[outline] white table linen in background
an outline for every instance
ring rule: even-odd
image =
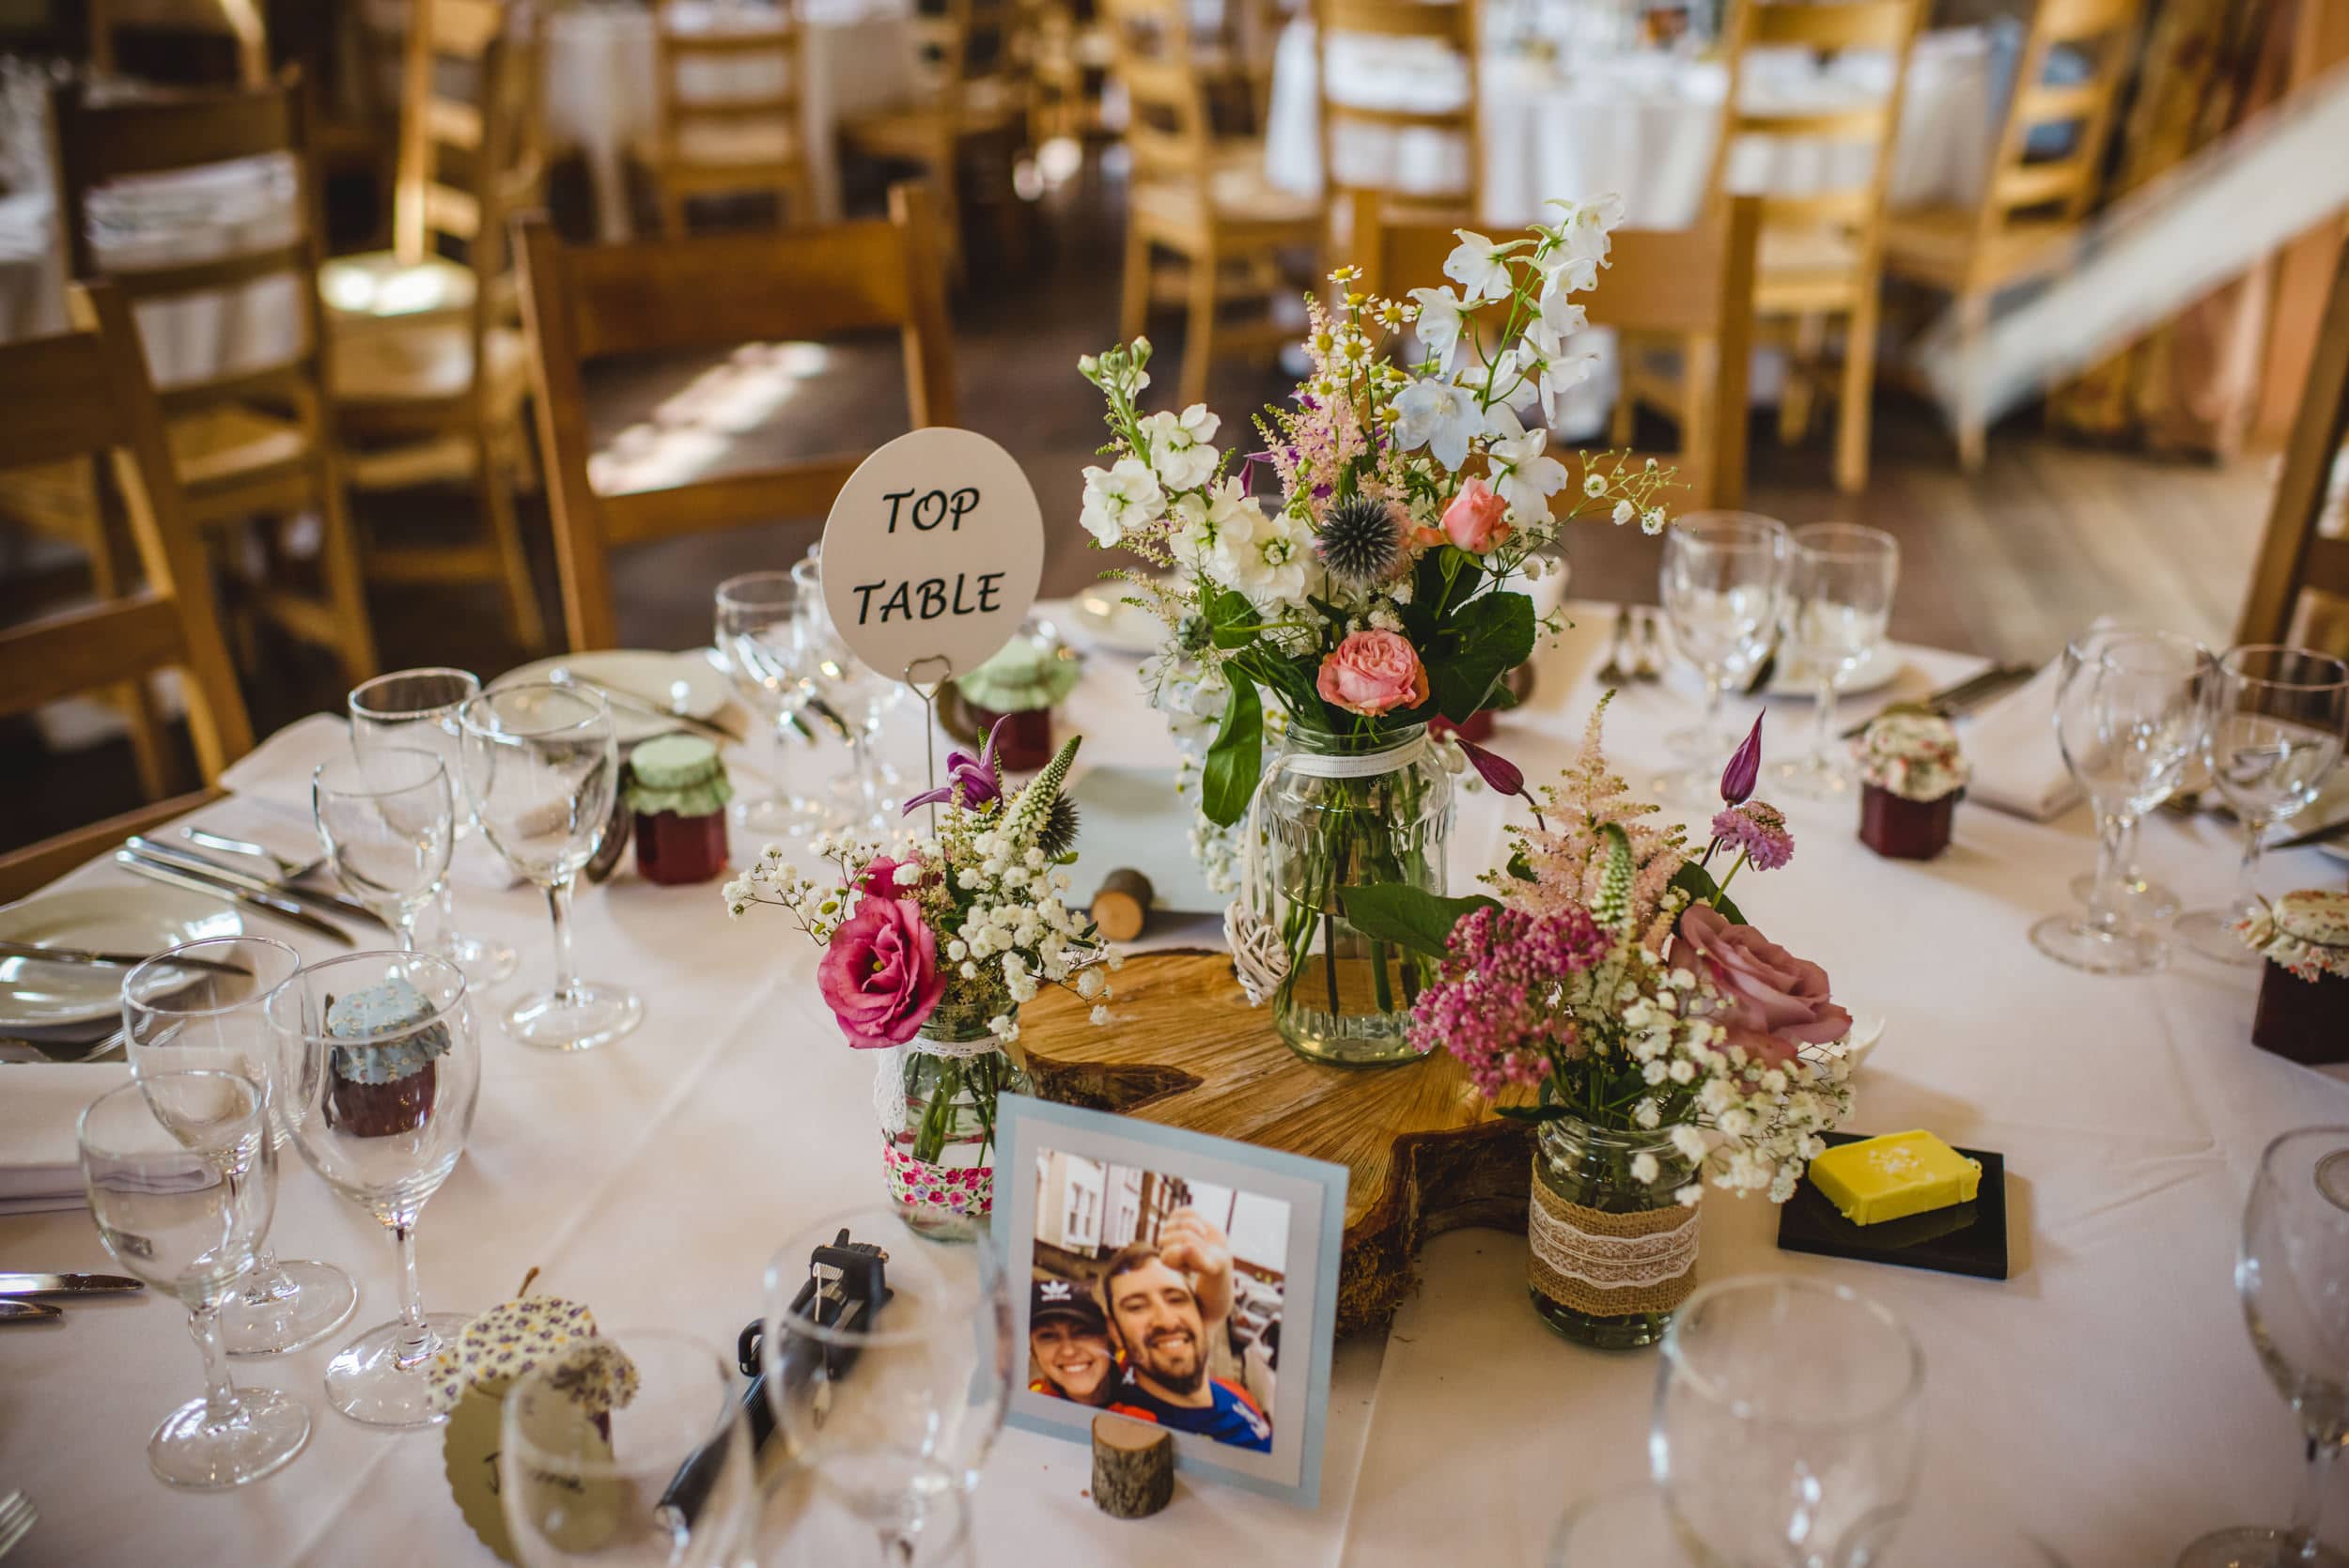
[[[1769,936],[1830,969],[1840,1000],[1890,1020],[1859,1083],[1859,1130],[1922,1127],[2007,1155],[2014,1278],[2001,1283],[1777,1252],[1768,1205],[1708,1196],[1700,1275],[1785,1269],[1849,1283],[1886,1301],[1921,1334],[1927,1361],[1928,1461],[1920,1503],[1893,1561],[1923,1568],[2006,1563],[2009,1520],[2049,1541],[2075,1568],[2145,1568],[2214,1526],[2284,1516],[2300,1457],[2294,1421],[2255,1361],[2230,1283],[2239,1211],[2262,1143],[2286,1126],[2349,1120],[2349,1086],[2248,1046],[2255,973],[2181,958],[2158,977],[2123,982],[2068,971],[2036,955],[2024,933],[2092,854],[2082,812],[2043,825],[1965,805],[1948,855],[1925,865],[1879,860],[1857,843],[1853,809],[1785,801],[1800,850],[1788,871],[1739,879],[1738,897]],[[580,971],[630,983],[648,1002],[640,1032],[583,1057],[528,1051],[497,1033],[496,1013],[546,974],[547,912],[535,891],[460,885],[465,926],[521,947],[521,974],[482,997],[483,1098],[469,1151],[419,1229],[427,1300],[439,1311],[476,1310],[508,1296],[532,1265],[543,1289],[588,1303],[604,1325],[670,1324],[723,1343],[759,1310],[759,1276],[775,1242],[800,1225],[879,1192],[869,1058],[844,1046],[811,982],[817,955],[780,919],[727,922],[712,887],[658,888],[627,872],[577,901]],[[1657,1358],[1585,1352],[1548,1335],[1524,1300],[1522,1234],[1472,1231],[1437,1239],[1392,1335],[1344,1344],[1336,1360],[1322,1506],[1304,1514],[1254,1495],[1185,1482],[1169,1512],[1137,1527],[1096,1511],[1082,1446],[1006,1432],[976,1499],[982,1564],[1531,1564],[1565,1500],[1639,1473]],[[438,1437],[369,1433],[323,1410],[318,1383],[331,1344],[237,1371],[307,1398],[319,1419],[310,1450],[282,1475],[223,1498],[173,1495],[148,1475],[142,1446],[165,1407],[196,1390],[196,1366],[170,1304],[151,1300],[74,1306],[65,1326],[0,1333],[0,1484],[26,1489],[43,1514],[33,1562],[488,1563],[447,1498]],[[1540,656],[1537,690],[1493,742],[1539,784],[1569,759],[1592,700],[1611,612],[1581,605],[1578,629]],[[397,1311],[392,1248],[381,1231],[289,1161],[272,1237],[281,1255],[331,1258],[362,1283],[354,1331]],[[294,848],[308,753],[337,739],[332,722],[311,721],[263,748],[199,819]],[[1139,767],[1173,757],[1159,720],[1140,708],[1130,660],[1096,656],[1066,712],[1092,761]],[[2150,866],[2196,904],[2224,893],[2234,863],[2227,827],[2156,817],[2143,831]],[[1688,700],[1655,684],[1626,691],[1610,712],[1610,755],[1635,784],[1669,764],[1660,737],[1689,716]],[[0,1218],[0,1268],[103,1268],[107,1260],[85,1215]],[[1506,811],[1483,792],[1464,798],[1451,856],[1455,891],[1494,860]],[[1981,661],[1912,649],[1890,700],[1964,676]],[[2271,856],[2274,887],[2340,883],[2339,865],[2308,849]],[[1803,727],[1800,703],[1772,712],[1767,748],[1781,756]],[[894,759],[919,778],[921,737],[899,707]],[[839,764],[835,750],[791,752],[801,788]],[[69,880],[137,887],[108,864]],[[771,772],[776,754],[762,742],[745,763]]]
[[[642,5],[590,3],[557,11],[547,24],[546,124],[551,147],[576,147],[586,162],[595,194],[599,231],[608,241],[625,240],[631,231],[625,163],[630,145],[653,132],[659,122],[653,13]],[[916,92],[912,33],[903,6],[885,0],[803,0],[800,14],[801,119],[821,221],[837,221],[841,211],[835,131],[842,117],[903,102]],[[680,69],[679,90],[688,98],[767,98],[784,85],[773,56],[688,61]],[[770,24],[773,12],[757,5],[702,4],[675,6],[671,13],[681,29],[724,31],[752,29]]]
[[[1675,228],[1694,223],[1709,177],[1728,74],[1720,62],[1641,54],[1563,70],[1534,58],[1494,52],[1481,66],[1485,118],[1484,219],[1516,226],[1542,218],[1546,200],[1621,194],[1632,226]],[[1890,178],[1890,203],[1896,208],[1937,203],[1970,204],[1982,189],[1993,147],[1991,54],[1987,37],[1976,28],[1925,34],[1915,46]],[[1330,45],[1341,102],[1430,110],[1455,106],[1466,93],[1466,73],[1454,54],[1431,41],[1340,36]],[[1322,188],[1314,29],[1301,21],[1283,31],[1277,52],[1268,129],[1267,177],[1282,188],[1315,194]],[[1439,131],[1346,126],[1332,149],[1341,176],[1353,184],[1439,194],[1463,189],[1466,153],[1459,138]],[[1801,51],[1755,51],[1747,68],[1748,104],[1759,113],[1804,113],[1872,102],[1889,86],[1890,61],[1882,54],[1850,51],[1821,70]],[[1754,139],[1734,151],[1728,179],[1737,191],[1796,194],[1863,177],[1866,152],[1792,138]]]

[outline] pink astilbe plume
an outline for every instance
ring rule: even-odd
[[[1538,918],[1506,908],[1481,907],[1458,921],[1451,933],[1439,980],[1423,992],[1412,1008],[1409,1040],[1423,1055],[1441,1044],[1466,1065],[1472,1080],[1489,1096],[1508,1087],[1538,1085],[1561,1064],[1586,1053],[1575,1015],[1561,1003],[1561,990],[1572,976],[1587,972],[1606,957],[1613,942],[1581,908]]]
[[[1610,853],[1603,825],[1620,826],[1629,845],[1635,872],[1630,895],[1632,924],[1650,952],[1662,953],[1685,898],[1672,893],[1672,879],[1688,862],[1682,827],[1646,821],[1661,809],[1656,804],[1632,798],[1626,782],[1612,771],[1603,753],[1601,731],[1611,691],[1592,711],[1580,753],[1559,780],[1542,790],[1545,826],[1517,829],[1514,842],[1517,856],[1532,876],[1530,881],[1506,874],[1488,874],[1486,878],[1506,903],[1538,916],[1595,906]]]

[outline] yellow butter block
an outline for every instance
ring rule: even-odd
[[[1831,1148],[1810,1163],[1810,1179],[1849,1222],[1863,1225],[1892,1220],[1972,1201],[1977,1196],[1981,1176],[1980,1163],[1958,1154],[1940,1139],[1923,1130],[1911,1130]]]

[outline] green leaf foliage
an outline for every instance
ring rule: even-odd
[[[1249,599],[1237,590],[1227,590],[1211,601],[1206,612],[1213,643],[1218,648],[1234,649],[1245,647],[1257,638],[1258,612]]]
[[[1735,924],[1749,924],[1735,904],[1722,895],[1716,882],[1704,867],[1693,860],[1684,864],[1672,879],[1671,886],[1688,892],[1692,903],[1713,903],[1718,899],[1718,911]]]
[[[1557,1104],[1517,1106],[1495,1104],[1490,1108],[1500,1116],[1529,1123],[1539,1123],[1568,1118],[1576,1114],[1575,1107]]]
[[[1438,635],[1427,658],[1434,707],[1455,722],[1462,722],[1481,708],[1506,672],[1532,657],[1536,636],[1536,620],[1531,599],[1522,594],[1492,593],[1458,606]]]
[[[1482,894],[1457,898],[1446,897],[1407,885],[1388,883],[1341,889],[1342,908],[1348,921],[1374,940],[1384,940],[1440,960],[1445,955],[1447,939],[1458,920],[1479,908],[1499,908],[1497,900]]]
[[[1283,658],[1260,645],[1234,659],[1230,664],[1268,688],[1278,697],[1294,720],[1308,726],[1328,727],[1330,722],[1317,691],[1315,667],[1308,662]]]
[[[1231,680],[1231,695],[1216,737],[1206,757],[1203,769],[1202,806],[1211,819],[1222,826],[1232,826],[1244,815],[1262,771],[1263,708],[1253,683],[1243,676]]]

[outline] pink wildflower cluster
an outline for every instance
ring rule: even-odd
[[[1660,955],[1672,935],[1673,923],[1685,899],[1668,898],[1673,878],[1688,862],[1681,827],[1644,821],[1661,808],[1630,796],[1628,784],[1611,770],[1602,751],[1601,729],[1610,692],[1592,711],[1580,753],[1560,781],[1543,790],[1542,826],[1519,831],[1514,846],[1532,881],[1507,877],[1489,877],[1512,905],[1535,914],[1557,914],[1596,907],[1610,851],[1601,827],[1611,822],[1623,830],[1630,847],[1635,873],[1629,901],[1632,928],[1650,951]]]
[[[1790,862],[1794,849],[1794,839],[1783,814],[1765,801],[1750,801],[1716,814],[1711,824],[1715,846],[1737,849],[1757,872],[1780,869]]]
[[[1413,1007],[1408,1037],[1423,1055],[1441,1044],[1467,1065],[1470,1078],[1488,1097],[1509,1087],[1537,1085],[1562,1063],[1584,1053],[1579,1030],[1559,995],[1570,977],[1591,970],[1608,955],[1613,942],[1580,908],[1553,915],[1532,915],[1507,908],[1481,907],[1455,924],[1439,980],[1422,993]]]

